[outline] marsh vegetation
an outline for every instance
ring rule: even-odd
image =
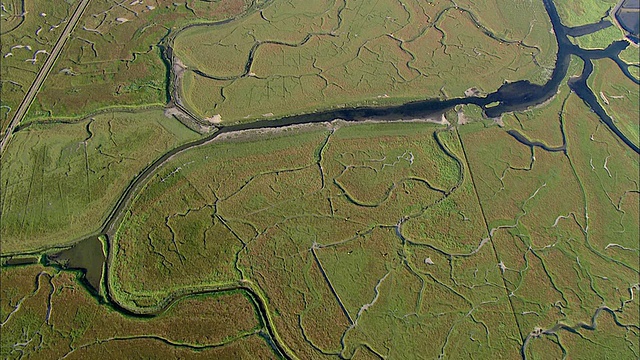
[[[158,1],[92,2],[84,13],[25,119],[13,130],[11,141],[2,156],[0,309],[1,353],[3,357],[87,358],[101,355],[206,358],[387,358],[552,357],[637,358],[640,344],[639,257],[638,77],[637,49],[621,42],[617,28],[605,24],[615,1],[588,6],[569,1],[401,2],[334,1],[302,2],[189,1],[178,3]],[[67,5],[45,10],[48,16],[21,16],[20,7],[35,4],[3,1],[3,43],[26,39],[20,33],[70,14]],[[38,70],[18,80],[25,63],[3,62],[3,117],[10,119],[10,101],[19,102],[24,93],[6,96],[5,78],[28,87]],[[57,42],[55,26],[47,43]]]

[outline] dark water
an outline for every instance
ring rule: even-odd
[[[589,60],[585,65],[583,72],[579,78],[570,80],[569,82],[569,86],[600,118],[611,130],[619,138],[628,146],[637,153],[640,153],[640,148],[636,145],[621,132],[614,123],[612,118],[608,115],[604,109],[599,103],[596,96],[587,86],[587,80],[593,71],[593,65]]]
[[[506,132],[513,137],[518,141],[530,147],[538,147],[550,152],[555,152],[566,151],[566,144],[561,145],[563,146],[555,147],[549,146],[541,142],[537,141],[533,141],[529,140],[526,136],[516,130],[510,130]]]
[[[640,39],[640,12],[636,11],[640,8],[640,0],[625,0],[617,11],[615,15],[616,19],[623,29],[627,31],[627,38],[637,45]]]
[[[398,106],[382,107],[370,107],[348,108],[287,117],[277,120],[266,120],[253,123],[223,127],[221,131],[230,131],[270,127],[276,127],[297,124],[329,121],[338,118],[350,121],[356,121],[366,119],[395,120],[422,117],[427,117],[444,112],[456,105],[473,104],[480,106],[487,117],[493,118],[498,117],[507,112],[519,111],[546,101],[556,94],[560,84],[566,76],[570,62],[570,55],[577,55],[587,62],[592,59],[609,58],[620,60],[617,55],[629,45],[626,41],[615,42],[605,49],[601,50],[583,50],[571,43],[568,36],[572,30],[563,26],[554,4],[551,0],[544,0],[545,7],[551,19],[558,43],[558,50],[556,64],[549,81],[543,85],[533,84],[528,81],[518,81],[504,84],[496,91],[483,98],[479,97],[458,98],[447,100],[430,100],[418,101]],[[633,78],[622,61],[616,61],[628,77]],[[608,25],[600,23],[584,27],[585,31]],[[591,108],[595,109],[598,105],[584,99]],[[581,89],[580,94],[585,94],[592,91],[587,88]],[[574,87],[586,86],[586,83],[575,83]],[[498,106],[486,107],[490,104],[496,102]],[[602,118],[605,123],[608,119]],[[629,143],[623,138],[624,143]],[[619,130],[616,134],[622,134]]]
[[[602,20],[597,23],[589,24],[568,28],[567,29],[567,35],[574,37],[578,37],[590,34],[607,28],[614,25],[610,21],[606,20]]]
[[[632,34],[638,35],[640,32],[640,21],[639,17],[640,13],[635,11],[630,11],[628,12],[621,8],[616,15],[620,24],[621,24],[624,29]]]
[[[48,255],[46,259],[47,263],[59,266],[65,269],[80,270],[84,273],[83,279],[96,293],[100,292],[103,270],[106,258],[104,254],[102,241],[97,236],[93,236],[77,243],[72,247],[52,255]]]
[[[591,61],[595,59],[609,58],[615,61],[626,76],[638,84],[638,81],[628,72],[628,66],[619,57],[620,52],[628,47],[629,43],[625,41],[617,41],[609,45],[606,49],[598,50],[585,50],[571,44],[567,36],[567,28],[561,24],[561,21],[554,4],[552,0],[544,0],[544,4],[550,17],[553,27],[555,31],[559,49],[556,69],[558,69],[558,65],[563,59],[568,62],[571,54],[575,55],[581,58],[585,62],[585,66],[583,72],[580,77],[569,82],[570,87],[601,120],[618,138],[635,152],[640,154],[640,149],[623,133],[617,127],[598,102],[592,90],[588,87],[587,80],[593,71],[593,65]],[[566,69],[564,73],[566,76]]]
[[[396,120],[421,117],[427,117],[444,112],[456,105],[467,104],[474,104],[482,107],[486,116],[491,118],[498,117],[507,112],[523,110],[531,106],[537,105],[549,99],[556,94],[560,84],[566,76],[570,62],[570,55],[576,55],[587,61],[594,59],[607,58],[618,59],[618,54],[630,44],[624,41],[615,42],[605,49],[601,50],[583,50],[571,43],[568,36],[573,30],[563,26],[554,4],[551,0],[543,0],[552,23],[558,43],[558,50],[555,68],[549,81],[543,85],[533,84],[528,81],[518,81],[502,85],[498,90],[483,98],[477,97],[459,98],[447,100],[430,100],[418,101],[398,106],[382,107],[370,107],[348,108],[287,117],[277,120],[266,120],[253,123],[223,127],[222,131],[230,131],[270,127],[276,127],[297,124],[329,121],[338,118],[350,121],[356,121],[366,119]],[[596,28],[610,26],[603,22],[587,25],[580,31],[592,31]],[[622,70],[632,78],[623,62],[617,61]],[[498,101],[498,106],[487,107],[487,105]],[[582,86],[582,83],[576,83],[575,86]],[[587,90],[580,93],[591,92]]]
[[[27,265],[36,264],[40,262],[40,257],[18,257],[16,258],[10,258],[5,261],[4,261],[3,265],[6,266],[14,266]]]

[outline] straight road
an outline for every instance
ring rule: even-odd
[[[50,71],[53,66],[63,47],[87,6],[90,0],[82,0],[70,18],[61,35],[54,46],[37,75],[19,106],[6,131],[0,142],[0,157],[3,152],[11,137],[14,129],[21,121]]]

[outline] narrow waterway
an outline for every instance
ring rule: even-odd
[[[125,213],[133,198],[155,171],[172,157],[184,151],[207,143],[221,134],[243,130],[277,128],[294,125],[324,122],[340,119],[347,121],[379,120],[398,121],[437,116],[458,105],[473,104],[481,107],[486,117],[495,118],[508,112],[519,111],[544,102],[554,96],[567,73],[572,55],[578,56],[586,63],[581,76],[569,82],[569,86],[619,139],[636,153],[640,153],[640,149],[621,132],[599,103],[593,92],[588,86],[587,81],[593,70],[592,60],[604,58],[614,59],[626,76],[639,83],[628,71],[628,67],[618,56],[630,43],[618,40],[603,50],[584,50],[571,43],[568,36],[604,28],[609,25],[603,22],[579,29],[569,29],[563,25],[552,0],[543,0],[554,30],[558,45],[558,51],[555,66],[549,81],[543,85],[533,84],[527,81],[518,81],[502,85],[498,90],[484,97],[470,97],[445,100],[428,100],[413,102],[397,106],[379,107],[355,107],[284,117],[277,120],[264,120],[251,123],[220,127],[218,131],[206,137],[178,147],[166,153],[144,169],[126,188],[98,233],[87,237],[86,241],[95,241],[98,235],[106,236],[108,245],[104,278],[101,273],[105,259],[93,256],[87,256],[79,245],[50,259],[65,260],[72,267],[85,268],[88,283],[97,288],[101,287],[99,281],[104,282],[107,292],[106,297],[115,309],[124,313],[137,316],[153,316],[163,312],[173,303],[186,296],[203,293],[240,289],[247,292],[258,310],[259,314],[267,329],[275,351],[282,357],[289,358],[286,346],[280,342],[268,312],[266,304],[253,287],[241,282],[222,287],[196,290],[176,295],[171,295],[151,312],[146,313],[139,309],[130,309],[118,302],[109,284],[110,266],[113,261],[113,239]],[[554,148],[549,147],[544,144],[530,141],[517,132],[510,132],[511,136],[530,146],[537,146],[549,151],[566,151],[565,146]],[[84,266],[85,260],[77,262],[76,256],[101,263]],[[93,250],[102,252],[94,242]],[[7,264],[16,261],[21,260],[9,260]]]

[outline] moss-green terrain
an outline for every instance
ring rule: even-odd
[[[71,3],[63,0],[40,1],[34,0],[13,0],[2,2],[2,16],[0,22],[2,40],[0,46],[0,74],[2,79],[0,83],[0,133],[3,137],[7,127],[22,100],[57,40],[74,7]]]
[[[586,2],[584,1],[558,0],[555,1],[558,11],[563,22],[566,26],[573,27],[593,23],[595,23],[609,15],[613,16],[612,11],[619,1],[613,0],[598,0]]]
[[[167,100],[167,68],[161,57],[162,41],[180,28],[195,23],[206,23],[233,17],[246,11],[249,4],[241,0],[199,1],[191,0],[180,3],[164,0],[131,1],[127,4],[101,0],[91,2],[79,22],[26,117],[28,121],[62,118],[78,118],[99,110],[111,108],[141,108],[164,105]]]
[[[615,63],[609,59],[597,60],[594,66],[594,75],[590,85],[598,96],[598,100],[617,125],[635,144],[640,145],[640,121],[637,110],[640,106],[640,91],[639,86],[620,72]]]
[[[550,23],[541,2],[515,4],[510,1],[490,1],[480,5],[465,1],[459,3],[411,1],[407,2],[319,1],[312,8],[302,1],[278,2],[237,22],[214,27],[196,26],[183,31],[174,40],[175,55],[187,67],[180,94],[187,108],[200,117],[224,123],[234,123],[339,107],[397,103],[420,99],[462,97],[467,89],[476,87],[488,92],[495,90],[506,80],[524,79],[541,84],[547,80],[553,66],[555,47]],[[507,13],[517,16],[502,17]]]
[[[33,100],[26,95],[50,49],[81,2],[69,1],[2,0],[2,112],[3,149],[0,154],[0,349],[1,358],[361,359],[506,358],[637,359],[640,355],[640,159],[634,147],[640,146],[638,48],[631,45],[610,57],[569,57],[567,72],[544,102],[488,119],[479,100],[507,83],[524,79],[523,87],[550,81],[559,47],[543,1],[390,1],[346,0],[324,1],[165,0],[90,1]],[[444,101],[473,96],[478,102],[452,106],[417,119],[406,107],[391,109],[389,117],[320,121],[312,115],[285,123],[283,117],[358,106],[392,106],[416,100]],[[562,22],[570,28],[609,19],[616,1],[555,1]],[[581,49],[604,49],[623,35],[617,26],[568,39]],[[592,63],[594,71],[585,82],[596,103],[584,102],[577,79]],[[25,118],[9,126],[19,103],[33,101]],[[609,126],[595,113],[600,106],[613,121]]]
[[[41,358],[64,358],[83,359],[108,355],[118,358],[129,358],[144,354],[145,358],[187,357],[192,358],[265,358],[274,357],[261,333],[264,327],[245,293],[231,291],[218,294],[195,295],[183,298],[162,314],[152,319],[142,320],[126,316],[101,304],[89,294],[74,274],[37,265],[28,267],[4,268],[0,274],[3,285],[1,294],[0,313],[2,320],[2,340],[0,344],[0,354],[7,359],[19,358],[22,353]]]
[[[165,117],[160,109],[136,113],[113,112],[99,115],[74,123],[55,123],[33,124],[15,133],[12,139],[11,148],[2,156],[2,217],[0,221],[3,253],[12,253],[46,248],[52,245],[69,243],[98,230],[113,205],[135,175],[151,162],[173,147],[199,136],[175,120]]]

